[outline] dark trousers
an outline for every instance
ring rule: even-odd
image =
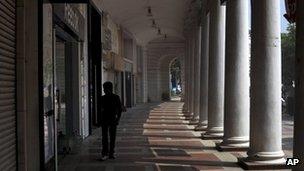
[[[114,152],[115,147],[116,133],[117,126],[115,125],[103,125],[102,128],[102,155],[109,155],[107,154],[113,155],[115,151]],[[110,145],[109,147],[109,142],[108,140],[110,136]]]

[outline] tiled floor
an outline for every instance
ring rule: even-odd
[[[66,156],[60,163],[59,170],[94,171],[94,170],[103,171],[152,171],[156,170],[163,171],[186,171],[209,170],[222,170],[235,171],[242,170],[237,164],[237,156],[245,156],[246,152],[218,152],[215,148],[214,140],[204,140],[200,139],[201,132],[193,132],[194,126],[189,126],[182,113],[182,103],[176,102],[167,102],[160,104],[150,104],[140,105],[124,113],[117,133],[117,141],[116,145],[117,159],[115,160],[100,161],[101,131],[98,129],[94,131],[94,135],[86,139],[81,146],[80,151],[72,155]],[[291,156],[292,142],[292,132],[293,122],[287,117],[283,127],[283,146],[287,149],[286,154]]]

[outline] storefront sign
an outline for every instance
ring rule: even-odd
[[[84,27],[85,29],[84,22],[84,18],[80,12],[75,4],[54,4],[54,13],[56,17],[55,20],[56,24],[60,25],[62,27],[66,28],[66,27],[70,29],[73,33],[77,35],[80,40],[83,40],[84,36]]]
[[[79,32],[79,18],[76,12],[72,7],[70,4],[65,4],[65,19],[68,24],[76,31]]]
[[[124,70],[129,72],[133,73],[133,63],[129,62],[127,59],[123,59],[125,60],[124,65]]]
[[[111,33],[111,51],[117,54],[119,54],[118,43],[119,39],[118,41],[118,26],[110,19],[108,19],[108,28],[110,29]]]
[[[114,61],[113,57],[114,57],[110,51],[104,51],[103,56],[103,60],[102,58],[103,62],[103,68],[106,70],[113,70],[114,65]]]
[[[114,64],[114,70],[119,71],[124,71],[124,61],[123,57],[118,55],[114,53],[113,52]]]
[[[296,0],[285,0],[286,14],[284,14],[284,16],[288,21],[290,23],[294,23],[296,19]]]
[[[108,51],[112,50],[112,41],[111,30],[107,28],[104,28],[104,43],[103,48],[104,50],[108,50]]]

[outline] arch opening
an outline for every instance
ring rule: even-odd
[[[169,99],[172,101],[180,101],[182,92],[182,87],[181,70],[181,62],[179,58],[176,58],[172,60],[169,65],[169,86],[170,90]]]

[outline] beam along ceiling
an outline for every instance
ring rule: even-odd
[[[109,13],[111,18],[118,24],[124,27],[133,34],[138,43],[143,44],[143,45],[148,43],[152,40],[163,37],[165,33],[169,37],[174,37],[178,38],[183,39],[183,30],[185,14],[187,10],[191,0],[102,0],[101,4],[104,10]],[[158,28],[152,28],[152,19],[155,19],[156,24],[160,27],[162,35],[158,35]],[[153,17],[147,16],[148,12],[148,7],[151,7],[151,12]]]

